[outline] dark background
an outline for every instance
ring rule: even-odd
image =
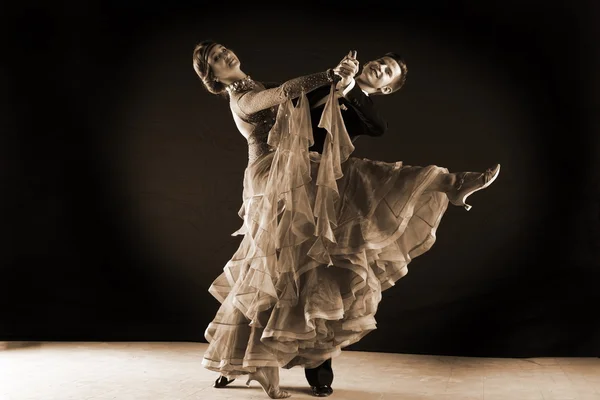
[[[204,91],[191,66],[194,44],[210,37],[235,50],[245,71],[258,80],[279,81],[333,67],[352,48],[363,63],[391,50],[403,54],[409,65],[408,83],[399,94],[374,99],[389,122],[390,131],[380,139],[360,138],[355,156],[416,165],[436,164],[454,171],[482,170],[499,162],[503,170],[494,185],[470,198],[471,212],[452,206],[442,220],[435,246],[409,266],[410,274],[384,294],[377,317],[378,329],[350,348],[355,350],[483,356],[600,356],[600,282],[599,79],[598,29],[593,28],[599,8],[590,1],[548,2],[535,1],[402,3],[370,1],[360,3],[298,2],[292,5],[216,2],[207,7],[173,0],[161,5],[131,1],[53,5],[19,2],[19,10],[4,13],[7,45],[2,55],[2,133],[0,145],[1,212],[0,293],[0,340],[204,341],[203,332],[219,306],[206,290],[238,246],[239,239],[229,235],[241,225],[237,212],[241,204],[242,174],[248,157],[245,141],[236,129],[225,101]]]

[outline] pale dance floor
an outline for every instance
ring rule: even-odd
[[[255,381],[248,389],[243,378],[236,380],[229,388],[215,389],[211,386],[218,375],[201,367],[201,357],[207,345],[199,343],[56,343],[0,342],[0,400],[109,400],[174,400],[269,399]],[[334,393],[327,399],[348,400],[476,400],[556,400],[561,399],[600,400],[600,358],[549,358],[515,359],[474,358],[357,352],[347,351],[333,361],[335,377],[333,385]],[[291,399],[318,399],[311,396],[302,369],[297,367],[290,370],[281,370],[281,386],[292,393]]]

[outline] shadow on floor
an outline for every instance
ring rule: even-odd
[[[14,350],[19,349],[25,348],[38,347],[42,345],[42,342],[26,341],[11,341],[7,342],[0,342],[0,351]]]

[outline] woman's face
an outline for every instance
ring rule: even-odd
[[[216,43],[210,51],[207,59],[214,76],[220,80],[227,78],[235,70],[239,69],[240,61],[234,53],[223,46]]]

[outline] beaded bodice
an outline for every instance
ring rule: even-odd
[[[249,162],[252,162],[261,156],[273,150],[271,148],[267,143],[270,130],[274,126],[279,106],[274,106],[251,115],[246,121],[254,125],[254,129],[251,134],[247,139],[249,155]]]
[[[275,122],[279,105],[290,99],[298,97],[303,93],[308,92],[332,82],[333,78],[331,71],[327,71],[292,79],[276,87],[268,88],[261,83],[252,80],[249,76],[228,86],[232,111],[241,119],[254,127],[247,138],[249,149],[249,162],[251,163],[272,150],[267,142],[269,133]]]

